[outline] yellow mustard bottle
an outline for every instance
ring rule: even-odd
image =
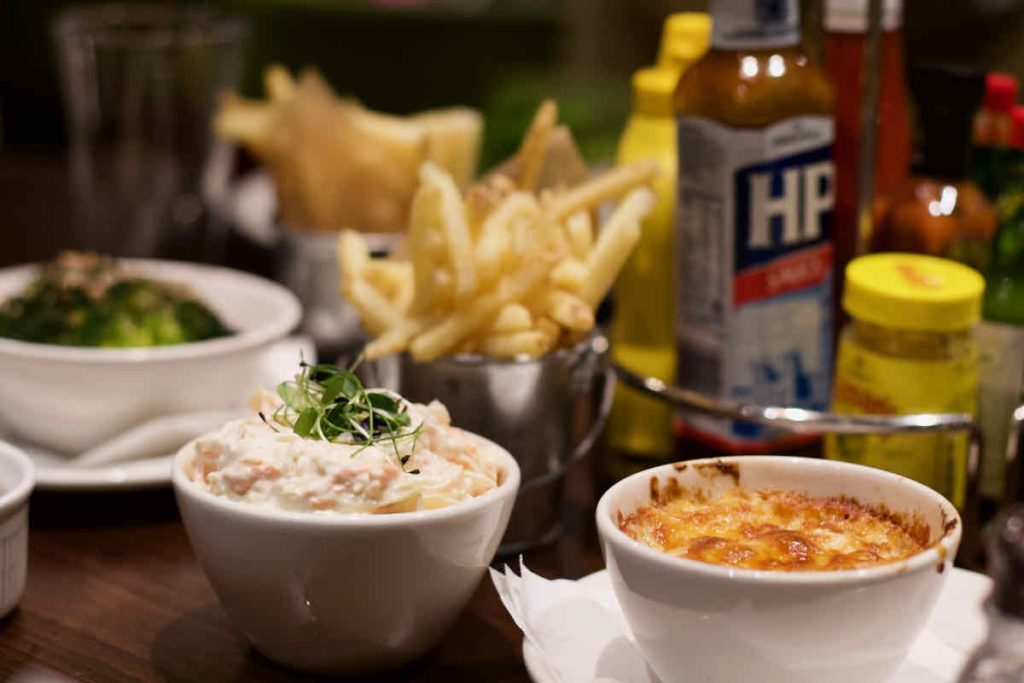
[[[973,331],[979,320],[984,280],[974,269],[949,260],[916,254],[884,253],[859,257],[848,264],[842,306],[851,319],[840,336],[832,403],[835,413],[855,414],[976,413],[978,355]],[[825,457],[893,471],[926,484],[962,508],[966,499],[968,435],[955,433],[906,435],[830,435],[825,442]]]
[[[676,367],[673,316],[673,235],[677,155],[673,95],[682,72],[705,53],[710,39],[710,18],[707,14],[690,12],[673,14],[665,21],[658,66],[637,71],[633,79],[633,110],[620,142],[617,161],[622,164],[654,158],[662,169],[654,187],[658,200],[655,208],[642,227],[642,239],[619,277],[614,294],[614,316],[611,328],[614,358],[619,363],[639,373],[668,381],[675,379]],[[606,439],[609,450],[605,475],[612,481],[657,462],[671,459],[674,447],[671,409],[657,401],[620,386],[617,390]]]

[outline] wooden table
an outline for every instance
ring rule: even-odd
[[[19,609],[0,623],[0,680],[28,667],[49,669],[85,681],[276,681],[313,680],[274,665],[253,650],[220,606],[189,545],[170,490],[113,495],[35,494],[31,502],[30,553],[27,589]],[[408,668],[373,681],[528,681],[521,657],[521,634],[505,611],[487,577],[454,627],[436,650]],[[594,492],[588,462],[580,462],[566,475],[565,535],[556,545],[528,553],[524,558],[531,568],[546,576],[579,577],[602,568],[593,521]]]
[[[0,623],[0,681],[26,669],[48,669],[85,681],[285,681],[310,679],[274,665],[252,649],[221,608],[190,547],[169,489],[119,495],[61,495],[37,493],[32,497],[28,583],[20,608]],[[71,219],[64,154],[17,154],[0,152],[0,204],[10,209],[0,219],[0,265],[43,259],[71,243]],[[461,617],[439,648],[418,662],[379,681],[528,681],[521,657],[521,634],[501,605],[489,580],[485,578]],[[524,557],[531,568],[548,577],[579,577],[603,568],[593,523],[594,496],[589,465],[583,461],[570,470],[566,480],[565,537],[554,546],[529,553]]]

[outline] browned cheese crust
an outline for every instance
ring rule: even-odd
[[[929,545],[928,531],[925,525],[900,519],[898,515],[846,498],[816,498],[795,492],[759,489],[752,492],[733,487],[709,500],[699,493],[683,492],[640,508],[628,516],[619,518],[619,528],[631,537],[651,547],[676,556],[709,563],[749,569],[784,571],[824,571],[862,568],[895,562],[917,554]]]

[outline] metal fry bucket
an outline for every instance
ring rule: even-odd
[[[507,449],[517,459],[522,475],[521,489],[499,552],[512,553],[553,541],[561,534],[560,511],[562,477],[567,466],[590,450],[603,428],[610,408],[615,383],[608,366],[608,342],[603,336],[593,335],[579,344],[535,359],[507,360],[468,354],[418,363],[406,354],[389,356],[363,365],[369,382],[397,391],[411,401],[426,403],[436,398],[446,405],[456,426],[486,437]]]
[[[355,349],[366,341],[358,312],[339,292],[341,273],[337,258],[337,232],[305,231],[283,226],[284,246],[279,278],[301,301],[304,313],[300,331],[310,337],[323,357],[329,357]],[[396,234],[364,233],[372,253],[379,255],[386,254],[393,250],[400,236]]]

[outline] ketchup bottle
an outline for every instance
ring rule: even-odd
[[[868,0],[826,0],[824,18],[825,40],[825,66],[834,83],[843,85],[836,90],[834,159],[836,168],[836,187],[833,219],[835,312],[837,319],[843,315],[838,304],[842,297],[843,275],[846,265],[856,254],[858,239],[857,203],[861,129],[860,110],[863,97],[863,67],[868,25]],[[910,164],[911,130],[906,91],[902,26],[903,0],[885,0],[883,5],[880,78],[874,178],[875,197],[900,185],[907,177]]]

